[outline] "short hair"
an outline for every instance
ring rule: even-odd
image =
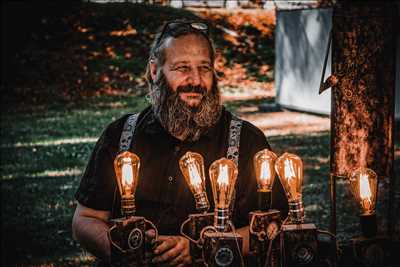
[[[151,75],[150,64],[152,61],[156,61],[157,65],[161,66],[165,63],[166,59],[165,54],[166,43],[167,39],[171,37],[176,38],[187,35],[193,34],[204,37],[208,44],[211,62],[214,63],[215,59],[215,47],[213,42],[209,35],[205,33],[200,30],[190,27],[177,27],[170,31],[166,31],[167,25],[171,23],[182,23],[182,25],[186,25],[192,22],[188,20],[182,19],[165,22],[162,26],[158,31],[154,40],[151,46],[149,57],[147,64],[146,71],[146,78],[148,83],[152,84],[153,82]]]

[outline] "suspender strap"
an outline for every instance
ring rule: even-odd
[[[234,161],[237,166],[240,166],[238,165],[239,159],[240,137],[240,136],[242,124],[242,120],[237,117],[233,115],[230,123],[229,136],[229,143],[227,153],[227,158]]]
[[[121,134],[119,146],[119,152],[128,151],[132,142],[133,136],[135,129],[138,117],[139,117],[139,113],[135,113],[137,114],[130,115],[126,121],[125,122],[122,133]]]
[[[239,156],[240,140],[240,136],[242,124],[243,121],[237,117],[232,114],[232,118],[230,123],[229,136],[229,141],[227,153],[227,158],[233,160],[238,168],[239,168]],[[236,192],[236,184],[235,186],[235,190],[233,194],[233,198],[230,204],[229,211],[229,212],[231,216],[235,206]]]

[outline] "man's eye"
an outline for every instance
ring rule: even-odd
[[[211,67],[207,66],[201,66],[200,69],[203,73],[206,73],[211,71]]]
[[[175,69],[181,72],[186,72],[190,70],[191,69],[187,66],[180,66]]]

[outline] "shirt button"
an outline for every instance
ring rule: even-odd
[[[176,151],[174,152],[179,152],[180,151],[180,147],[179,146],[175,146],[174,150]]]
[[[171,183],[173,181],[173,177],[171,176],[169,176],[168,179]]]

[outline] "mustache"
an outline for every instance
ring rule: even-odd
[[[204,95],[207,93],[207,89],[203,87],[199,86],[196,86],[189,85],[185,86],[181,86],[177,87],[176,93],[177,91],[178,95],[180,93],[198,93]]]

